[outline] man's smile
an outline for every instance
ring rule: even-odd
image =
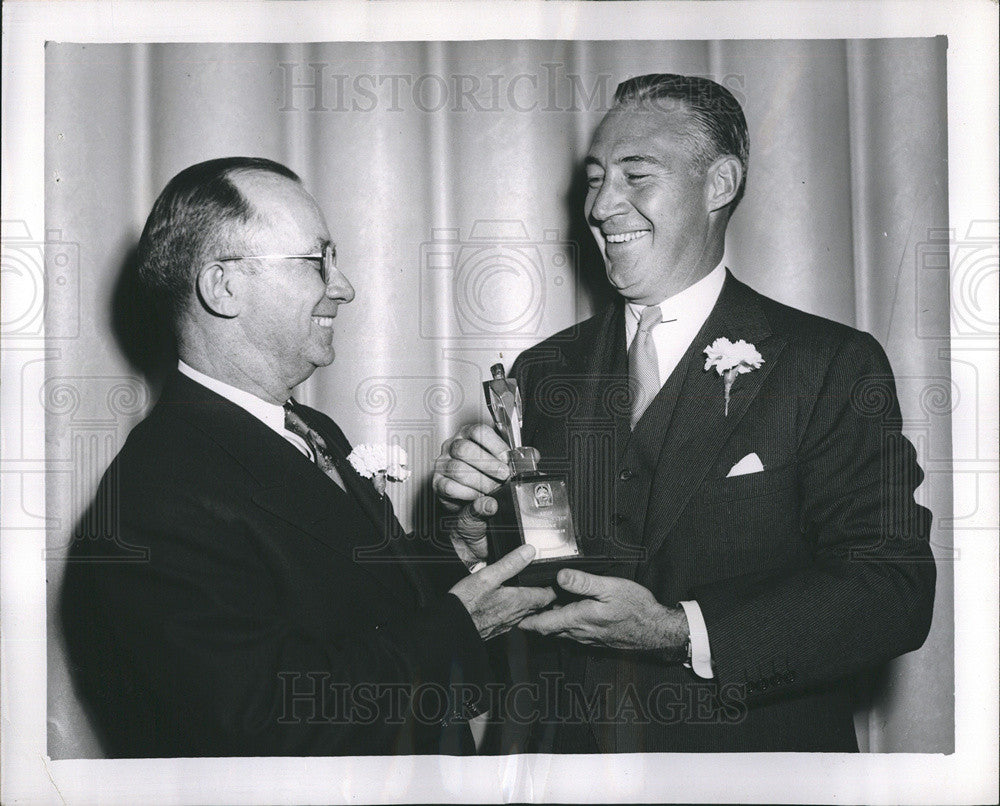
[[[650,234],[650,230],[646,229],[634,230],[618,233],[605,233],[604,237],[607,243],[618,244],[636,240]]]
[[[311,316],[312,321],[320,327],[327,328],[332,328],[334,323],[334,316]]]

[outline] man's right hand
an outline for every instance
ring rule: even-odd
[[[432,486],[443,508],[449,512],[461,511],[452,524],[449,535],[457,555],[469,567],[487,558],[486,521],[497,511],[497,502],[487,495],[495,490],[511,475],[506,459],[508,447],[491,426],[479,423],[465,426],[452,438],[443,442],[441,454],[436,461]]]
[[[497,489],[511,475],[506,459],[508,447],[492,427],[479,423],[462,427],[455,436],[443,443],[441,453],[436,461],[433,479],[433,488],[443,507],[451,512],[455,512],[476,499]]]
[[[523,545],[494,563],[467,577],[451,588],[450,592],[460,600],[469,613],[481,637],[486,640],[507,632],[527,616],[551,604],[557,598],[552,588],[506,587],[501,584],[517,574],[529,564],[535,553],[533,546]]]

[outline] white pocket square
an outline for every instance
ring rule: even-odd
[[[731,469],[727,475],[727,478],[764,471],[764,467],[758,455],[754,452],[747,455],[737,462]]]

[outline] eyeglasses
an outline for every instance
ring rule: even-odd
[[[237,256],[218,258],[217,262],[227,262],[253,259],[260,260],[281,260],[298,259],[320,261],[320,273],[324,283],[329,284],[336,270],[336,244],[328,243],[323,246],[321,254],[307,254],[291,255],[273,254]]]

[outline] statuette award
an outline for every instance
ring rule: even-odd
[[[575,535],[569,503],[566,477],[558,474],[548,475],[539,471],[533,451],[521,445],[521,419],[522,403],[516,380],[506,377],[503,365],[498,363],[491,367],[492,380],[483,382],[487,403],[497,431],[508,444],[508,463],[512,475],[493,495],[499,503],[498,512],[489,520],[487,536],[490,564],[526,542],[535,548],[536,554],[530,565],[505,584],[531,586],[551,586],[559,569],[576,564],[576,560],[582,559]]]

